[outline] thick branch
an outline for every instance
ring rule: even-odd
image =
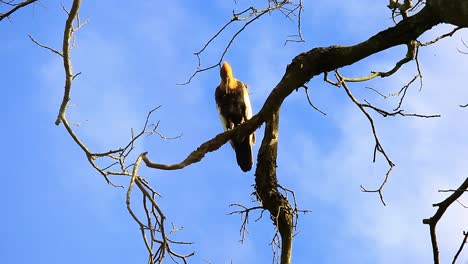
[[[427,6],[431,6],[436,11],[436,15],[440,17],[446,23],[448,23],[463,27],[468,27],[468,1],[464,0],[427,0]]]
[[[265,133],[258,155],[257,167],[255,175],[255,184],[256,193],[263,207],[268,210],[275,225],[281,236],[282,245],[281,246],[281,264],[287,264],[291,263],[292,249],[292,239],[294,223],[293,218],[294,213],[288,200],[279,192],[276,174],[276,164],[278,140],[279,111],[275,111],[272,115],[266,122]]]

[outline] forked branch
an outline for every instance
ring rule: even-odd
[[[284,0],[280,1],[272,0],[267,0],[267,6],[263,8],[258,8],[251,6],[239,12],[233,10],[231,19],[224,24],[204,45],[200,50],[194,53],[198,61],[198,65],[197,69],[189,78],[186,82],[178,84],[181,85],[185,85],[191,82],[191,81],[197,74],[214,68],[220,66],[225,56],[232,45],[237,38],[249,25],[258,20],[265,15],[277,11],[281,12],[285,17],[291,20],[297,20],[297,34],[291,35],[290,38],[284,43],[293,42],[303,42],[301,27],[303,5],[302,0]],[[217,62],[209,66],[202,67],[201,56],[213,42],[216,39],[230,26],[237,22],[244,23],[232,36],[224,48]]]
[[[466,178],[464,182],[449,196],[443,201],[432,205],[438,208],[435,214],[431,217],[423,220],[423,224],[429,225],[429,228],[431,240],[433,255],[434,264],[439,264],[440,262],[438,241],[437,240],[436,228],[439,221],[450,206],[456,201],[465,193],[468,188],[468,178]]]

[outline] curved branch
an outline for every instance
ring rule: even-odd
[[[258,9],[252,6],[249,7],[244,10],[237,13],[233,11],[232,18],[221,27],[205,44],[200,50],[194,53],[198,61],[198,67],[186,81],[182,83],[178,83],[178,85],[188,85],[196,75],[200,73],[214,68],[220,65],[224,57],[238,36],[252,23],[259,19],[266,14],[270,14],[275,11],[279,11],[284,14],[290,20],[292,15],[298,18],[298,30],[297,34],[289,36],[299,38],[295,40],[291,39],[287,40],[285,44],[288,42],[303,42],[301,27],[302,11],[303,7],[302,0],[300,0],[296,3],[290,0],[283,0],[281,1],[268,1],[268,6],[264,8]],[[210,45],[227,27],[234,22],[245,22],[245,24],[233,34],[229,41],[226,45],[217,63],[205,67],[201,67],[201,55]]]
[[[81,2],[81,0],[74,0],[66,22],[63,36],[63,40],[62,55],[64,64],[65,72],[65,84],[64,88],[65,90],[64,94],[57,118],[54,124],[58,125],[62,122],[70,97],[71,86],[73,79],[73,73],[71,61],[70,56],[70,41],[72,37],[74,29],[73,28],[73,21],[77,18],[78,12]]]
[[[202,144],[195,150],[190,153],[182,162],[174,164],[161,164],[152,162],[147,156],[147,152],[143,153],[143,160],[147,167],[164,170],[177,170],[182,169],[190,165],[198,162],[202,160],[204,156],[208,153],[216,150],[226,143],[231,139],[235,137],[240,137],[244,135],[249,135],[255,131],[259,127],[263,124],[264,120],[264,114],[259,113],[254,116],[248,121],[232,129],[219,134],[210,140],[207,141]]]
[[[14,7],[7,12],[5,13],[0,13],[0,21],[1,21],[5,18],[7,18],[15,12],[20,9],[37,1],[39,0],[27,0],[17,4],[13,5]]]
[[[343,80],[347,82],[362,82],[370,80],[377,77],[383,77],[381,78],[387,77],[392,75],[396,72],[405,64],[409,62],[414,59],[416,55],[417,45],[418,45],[416,41],[413,40],[408,43],[407,44],[407,52],[404,58],[397,62],[394,67],[390,70],[386,72],[372,72],[370,75],[363,77],[352,78],[342,77]]]
[[[208,141],[200,145],[196,150],[191,153],[180,163],[170,165],[153,163],[144,155],[143,160],[148,167],[165,170],[174,170],[181,169],[194,163],[201,161],[205,154],[216,150],[224,144],[236,134],[236,136],[245,136],[250,134],[263,124],[267,117],[269,117],[276,111],[278,111],[282,103],[293,91],[302,87],[313,77],[322,73],[331,71],[354,63],[374,54],[394,46],[405,44],[418,38],[421,34],[442,22],[433,12],[430,7],[427,6],[413,16],[407,18],[396,25],[378,33],[367,40],[358,44],[351,46],[334,46],[315,48],[306,52],[297,55],[287,67],[285,73],[280,81],[268,96],[264,104],[258,113],[251,119],[235,129],[220,134]]]
[[[279,118],[279,110],[274,112],[266,122],[264,137],[258,154],[257,163],[257,168],[255,174],[255,187],[258,200],[261,202],[263,207],[269,211],[272,219],[281,237],[281,264],[287,264],[291,263],[292,251],[293,232],[294,224],[293,220],[295,213],[286,197],[281,194],[278,189],[279,186],[276,175],[276,169],[277,165],[276,161],[277,155]]]

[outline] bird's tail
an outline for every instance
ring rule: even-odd
[[[242,142],[233,142],[234,150],[235,148],[237,162],[241,169],[245,172],[250,171],[253,165],[252,146],[250,142],[250,136],[245,138]]]

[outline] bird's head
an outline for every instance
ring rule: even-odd
[[[232,73],[232,69],[230,65],[227,61],[224,61],[222,65],[221,64],[220,73],[221,79],[225,80],[227,79],[232,78],[233,74]]]
[[[226,91],[227,93],[228,89],[235,89],[236,83],[236,81],[234,77],[233,76],[232,69],[230,65],[227,61],[224,61],[220,69],[220,75],[222,80],[221,83],[226,86]]]

